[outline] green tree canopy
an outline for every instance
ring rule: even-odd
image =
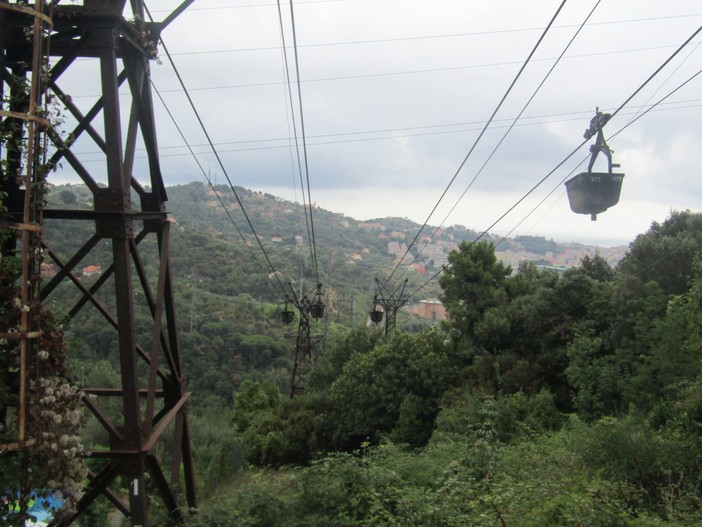
[[[400,441],[418,444],[426,441],[430,436],[440,397],[451,383],[452,373],[442,336],[436,331],[430,330],[416,335],[397,333],[390,339],[377,344],[370,353],[353,355],[331,388],[332,426],[334,431],[333,444],[341,448],[354,448],[367,440],[376,441],[398,428],[397,437]]]
[[[457,250],[450,253],[444,273],[439,280],[442,288],[441,299],[449,315],[451,326],[462,337],[474,342],[476,335],[476,327],[482,323],[489,326],[499,324],[497,309],[503,307],[508,299],[505,284],[512,269],[497,261],[493,245],[489,242],[468,243],[463,241]]]
[[[689,289],[694,264],[699,258],[702,241],[702,213],[695,213],[688,211],[675,211],[661,224],[654,222],[646,233],[639,235],[631,246],[627,254],[620,263],[619,269],[623,274],[634,277],[642,283],[656,281],[666,293],[675,295],[683,293]]]

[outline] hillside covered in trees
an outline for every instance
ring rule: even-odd
[[[236,203],[196,183],[168,189],[173,226],[171,250],[184,360],[192,397],[189,402],[201,509],[187,520],[190,526],[551,526],[673,526],[702,524],[702,266],[702,213],[676,212],[638,237],[615,267],[597,254],[560,274],[526,261],[514,269],[497,260],[492,239],[472,243],[478,233],[457,226],[442,230],[435,240],[453,244],[440,277],[424,287],[420,298],[440,298],[449,318],[444,322],[425,320],[401,310],[396,331],[387,336],[367,321],[376,277],[387,276],[399,260],[389,249],[409,242],[419,226],[398,218],[361,222],[322,210],[314,211],[327,313],[323,322],[314,322],[313,333],[324,335],[325,349],[308,376],[305,393],[290,399],[289,390],[293,358],[292,329],[279,320],[284,301],[272,285],[270,271],[253,259],[254,237]],[[299,227],[302,208],[271,196],[242,190],[249,216],[278,273],[302,291],[310,287],[309,260]],[[119,385],[114,332],[89,308],[64,327],[71,376],[85,385]],[[411,292],[419,289],[441,268],[433,256],[413,254],[415,264],[400,268]],[[67,253],[85,236],[78,222],[46,222],[47,237],[61,233],[57,254]],[[61,207],[90,208],[80,186],[56,187],[48,199]],[[108,246],[97,245],[84,262],[83,284],[98,279],[91,271],[109,262]],[[109,502],[98,500],[79,525],[101,526],[114,522]],[[58,322],[75,294],[67,283],[48,307]],[[545,253],[559,250],[558,244],[530,237],[510,242]],[[89,421],[82,432],[83,443],[97,448],[107,439]],[[165,526],[167,515],[154,504],[151,523]],[[149,339],[148,332],[137,326],[138,338]]]
[[[445,326],[414,333],[398,332],[387,339],[359,326],[342,335],[315,369],[309,394],[289,401],[271,382],[247,380],[241,386],[227,415],[232,432],[203,475],[210,501],[192,525],[494,525],[511,526],[614,525],[651,526],[696,525],[700,524],[702,391],[701,270],[702,215],[681,211],[638,237],[616,269],[597,256],[559,276],[527,264],[512,272],[496,260],[490,243],[464,244],[449,257],[450,264],[441,280],[441,297],[451,317]]]

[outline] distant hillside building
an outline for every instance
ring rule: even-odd
[[[422,275],[426,273],[426,268],[420,264],[415,262],[411,264],[411,268],[415,271]]]
[[[101,274],[101,266],[99,265],[90,265],[83,268],[82,271],[83,276],[90,276],[97,275]]]
[[[431,244],[424,247],[423,254],[426,261],[433,261],[434,266],[439,266],[448,264],[448,256],[445,252],[443,246],[436,244]]]
[[[407,245],[404,243],[400,243],[393,241],[388,243],[388,247],[387,248],[388,254],[392,254],[399,258],[403,257],[407,251]]]
[[[59,268],[55,264],[48,262],[42,262],[40,266],[40,273],[42,277],[53,277],[58,274]]]
[[[446,310],[442,303],[437,299],[425,299],[427,300],[422,300],[416,305],[410,306],[405,310],[408,312],[426,319],[433,320],[447,320],[448,318]]]

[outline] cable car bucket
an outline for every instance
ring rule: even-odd
[[[290,299],[286,294],[285,305],[281,313],[281,319],[283,323],[287,325],[291,323],[294,319],[294,311],[289,307]]]
[[[384,310],[381,302],[378,298],[378,295],[376,294],[373,300],[373,304],[372,308],[369,313],[371,321],[375,324],[377,324],[381,322],[383,318]]]
[[[597,134],[596,142],[590,146],[591,155],[587,172],[582,172],[565,182],[571,210],[579,214],[590,214],[592,222],[597,219],[597,215],[618,203],[624,174],[613,172],[613,168],[617,168],[621,166],[612,162],[612,151],[606,143],[602,129],[610,118],[611,114],[604,114],[597,109],[595,117],[591,120],[589,128],[585,131],[584,136],[587,140]],[[597,156],[601,151],[608,159],[608,172],[593,172],[592,169]]]

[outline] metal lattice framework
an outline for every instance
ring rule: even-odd
[[[299,312],[298,334],[287,336],[295,341],[295,354],[291,384],[290,395],[292,399],[297,395],[302,395],[305,391],[305,385],[309,372],[316,361],[323,353],[324,340],[321,335],[311,335],[310,318],[318,320],[323,318],[325,306],[322,300],[322,284],[318,284],[311,300],[307,294],[298,297],[295,293],[294,288],[290,286],[292,297],[286,300],[286,307],[283,313],[284,322],[288,323],[292,321],[292,317],[286,317],[286,313],[293,314],[288,309],[288,303],[292,304]]]
[[[374,298],[374,303],[370,314],[372,322],[378,324],[383,318],[383,314],[385,319],[384,334],[388,335],[394,331],[396,327],[397,312],[407,303],[408,298],[403,294],[408,281],[407,279],[403,280],[394,290],[388,289],[387,284],[383,285],[376,277],[377,292]],[[378,309],[382,306],[382,310]]]
[[[120,368],[120,387],[85,387],[85,404],[109,437],[109,448],[88,453],[101,468],[94,471],[75,515],[60,524],[68,525],[102,494],[135,525],[148,525],[148,505],[151,494],[158,494],[174,522],[183,518],[185,508],[196,508],[193,461],[186,403],[189,396],[184,382],[169,255],[169,222],[165,207],[167,198],[159,160],[149,69],[161,31],[195,0],[185,0],[161,23],[146,23],[143,0],[96,0],[84,0],[83,5],[56,2],[25,4],[0,0],[0,94],[20,92],[16,79],[41,76],[44,93],[58,100],[75,125],[66,136],[47,126],[44,132],[48,140],[48,166],[68,165],[92,193],[93,209],[43,209],[43,218],[31,218],[31,173],[22,178],[2,177],[10,219],[30,242],[22,247],[24,260],[30,261],[23,281],[34,282],[40,266],[31,264],[32,243],[41,247],[58,272],[42,285],[39,295],[43,303],[71,282],[80,293],[65,319],[69,321],[88,305],[117,333],[115,354]],[[86,112],[81,110],[60,87],[63,77],[84,57],[98,63],[99,78],[94,79],[100,93]],[[50,236],[31,236],[52,220],[86,222],[92,233],[72,255],[62,257],[53,249]],[[111,247],[111,262],[91,285],[84,285],[77,273],[86,258],[101,242]],[[98,169],[89,170],[72,148],[76,140],[88,138],[103,155]],[[1,125],[23,113],[18,141],[39,122],[25,106],[3,111]],[[138,342],[135,318],[135,298],[146,303],[149,343]],[[0,153],[10,170],[23,171],[21,158],[7,149]],[[136,174],[135,155],[138,146],[145,149],[148,167]],[[38,20],[47,27],[27,38],[28,29]],[[22,341],[31,346],[31,331],[27,327]],[[121,400],[121,408],[114,412],[109,400]],[[161,463],[169,463],[170,479],[165,474]],[[120,86],[128,91],[128,103],[119,92]],[[156,454],[168,436],[172,443]],[[179,488],[183,485],[185,504],[180,503]],[[149,254],[150,269],[145,264],[144,252]],[[48,57],[58,59],[50,68]],[[31,70],[40,62],[42,71]]]

